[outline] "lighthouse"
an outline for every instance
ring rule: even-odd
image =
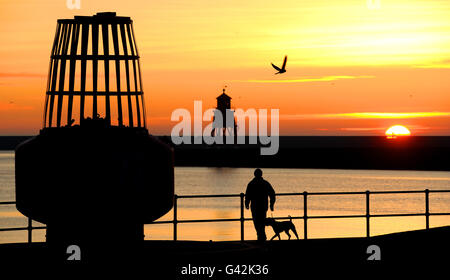
[[[46,242],[63,255],[68,245],[78,245],[81,249],[83,258],[103,258],[108,252],[132,247],[144,239],[143,225],[150,223],[167,213],[173,207],[174,183],[173,151],[170,147],[149,134],[147,129],[143,85],[140,69],[140,60],[132,20],[128,17],[121,17],[109,12],[88,16],[76,16],[72,19],[58,19],[51,53],[47,87],[45,96],[43,126],[38,135],[16,147],[15,163],[16,177],[16,207],[23,215],[47,225]]]
[[[213,128],[211,134],[213,137],[217,135],[225,137],[226,135],[233,136],[236,140],[237,134],[237,128],[235,119],[234,114],[234,110],[231,109],[231,97],[225,93],[225,88],[224,88],[221,95],[217,96],[217,106],[214,112]]]

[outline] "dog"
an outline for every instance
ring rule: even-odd
[[[294,233],[297,238],[298,239],[299,239],[295,226],[292,222],[292,220],[291,216],[289,216],[290,220],[289,221],[279,222],[275,221],[275,219],[271,218],[266,218],[266,226],[270,226],[272,227],[275,234],[270,240],[272,241],[274,238],[278,236],[279,240],[281,240],[280,233],[284,231],[288,236],[290,241],[291,237],[289,233],[290,230]]]

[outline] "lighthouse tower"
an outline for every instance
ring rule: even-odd
[[[237,129],[236,122],[234,116],[234,110],[231,109],[231,100],[232,98],[225,93],[225,89],[224,87],[222,94],[217,97],[217,106],[214,114],[213,127],[211,135],[213,136],[220,135],[224,137],[227,135],[237,137]]]

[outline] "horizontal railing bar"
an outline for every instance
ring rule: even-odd
[[[177,223],[187,223],[210,222],[223,222],[240,221],[240,218],[236,218],[232,219],[208,219],[186,220],[178,220]],[[360,215],[340,215],[318,216],[308,216],[307,219],[324,219],[331,218],[329,219],[342,218],[364,218],[367,216],[362,214]],[[425,216],[425,213],[405,213],[403,214],[371,214],[370,217],[393,217],[416,216]],[[273,217],[273,219],[279,220],[283,220],[294,219],[292,220],[300,219],[304,219],[304,216],[293,216],[289,217]],[[19,228],[0,228],[0,231],[4,231],[27,230],[29,227],[21,227]],[[148,224],[171,224],[173,223],[172,219],[167,221],[155,221]],[[450,215],[450,213],[442,212],[438,213],[430,213],[429,215],[435,216],[444,215]],[[45,225],[38,227],[32,227],[32,229],[46,229]],[[253,218],[245,218],[244,221],[251,221]]]
[[[28,228],[26,227],[21,227],[17,228],[0,228],[0,232],[3,231],[17,231],[28,230]]]
[[[447,215],[450,215],[450,213],[443,212],[441,213],[429,213],[430,216]]]
[[[207,219],[185,220],[177,220],[177,223],[192,223],[215,222],[232,222],[242,220],[239,218],[230,219]],[[366,218],[367,216],[363,214],[359,215],[340,215],[318,216],[307,216],[307,219],[325,219],[348,218]],[[405,213],[401,214],[371,214],[370,217],[376,217],[374,218],[383,217],[395,217],[418,216],[425,216],[425,213]],[[283,220],[294,219],[292,220],[300,219],[300,220],[305,218],[302,216],[293,216],[289,217],[273,217],[273,219],[279,220]],[[173,221],[155,221],[149,224],[169,224],[173,223]],[[439,215],[450,215],[450,213],[430,213],[430,215],[438,216]],[[252,218],[245,218],[244,221],[252,221]]]
[[[7,202],[0,202],[0,205],[7,205],[16,204],[16,202],[14,201],[9,201]]]
[[[141,91],[89,91],[47,91],[46,94],[50,96],[54,95],[55,96],[61,95],[76,96],[84,95],[85,96],[139,96],[143,94],[143,92]]]
[[[419,193],[423,193],[426,191],[424,190],[413,190],[409,191],[369,191],[370,194],[403,194],[412,193],[410,194]],[[308,192],[307,195],[344,195],[361,194],[366,194],[365,190],[364,192]],[[450,190],[429,190],[430,194],[431,192],[438,193],[443,193],[450,192]],[[303,193],[297,193],[294,195],[303,195]],[[289,195],[289,193],[285,194],[280,194],[283,195]]]
[[[297,196],[304,195],[304,193],[276,193],[276,196]]]
[[[29,228],[27,227],[20,227],[16,228],[0,228],[0,232],[3,231],[16,231],[29,230]],[[45,225],[40,227],[34,227],[30,228],[33,230],[38,229],[46,229]]]
[[[308,192],[307,195],[362,195],[366,194],[365,190],[364,192]],[[411,191],[369,191],[370,194],[406,194],[410,193],[411,194],[416,194],[423,193],[426,191],[424,190],[415,190]],[[432,191],[430,190],[429,192],[441,193],[442,192],[450,192],[450,190],[438,190]],[[288,193],[286,194],[276,194],[279,195],[291,195]],[[297,193],[299,194],[294,194],[297,195],[303,195],[303,193]]]
[[[307,194],[308,196],[313,195],[362,195],[367,193],[365,192],[307,192]]]
[[[309,195],[365,195],[367,191],[360,191],[356,192],[308,192],[306,193],[309,197]],[[231,197],[239,197],[239,194],[222,194],[220,195],[178,195],[177,199],[178,198],[198,198]],[[413,190],[409,191],[370,191],[370,194],[407,194],[424,193],[426,190]],[[302,192],[298,193],[277,193],[276,196],[295,196],[306,195]],[[450,192],[450,190],[429,190],[429,192],[438,193],[443,193]]]
[[[305,218],[310,219],[315,219],[334,218],[364,218],[367,216],[362,214],[360,215],[339,215],[321,216],[308,216]],[[289,217],[274,217],[272,218],[278,220],[297,219],[303,219],[306,217],[302,216],[293,216]]]
[[[177,220],[177,223],[195,223],[212,222],[229,222],[240,221],[239,217],[234,219],[207,219],[189,220]],[[245,220],[249,221],[253,219],[247,218],[243,220]]]
[[[226,222],[237,221],[241,221],[241,219],[239,218],[236,218],[232,219],[211,219],[191,220],[177,220],[177,223],[186,223],[207,222]],[[303,217],[274,217],[274,219],[283,220],[292,218],[293,219],[303,219]],[[173,223],[173,221],[171,220],[169,221],[155,221],[149,224],[164,224]],[[244,221],[252,221],[252,218],[244,218]]]
[[[77,55],[71,54],[63,55],[57,54],[59,55],[51,55],[52,60],[53,59],[62,59],[66,60],[73,59],[79,60],[83,59],[90,60],[96,59],[94,60],[136,60],[140,57],[136,55],[87,55],[75,54]]]
[[[450,190],[430,190],[432,189],[428,190],[431,194],[433,192],[438,193],[445,193],[450,192]]]
[[[211,198],[228,197],[240,197],[240,194],[223,194],[221,195],[178,195],[177,198]]]
[[[41,226],[39,227],[32,227],[33,231],[35,229],[47,229],[47,227],[45,226]]]
[[[170,221],[154,221],[150,223],[147,224],[173,224],[173,220],[168,220]]]

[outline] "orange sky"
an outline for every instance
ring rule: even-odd
[[[280,110],[280,133],[286,135],[382,135],[389,126],[399,124],[407,126],[414,135],[450,135],[450,20],[450,2],[435,0],[381,0],[380,9],[370,9],[365,0],[292,0],[286,1],[238,0],[182,0],[147,1],[81,0],[81,10],[68,10],[65,0],[41,1],[21,0],[10,1],[0,0],[0,135],[37,134],[42,125],[43,106],[50,51],[58,18],[71,18],[75,15],[92,15],[100,11],[116,11],[118,15],[129,16],[133,19],[138,47],[140,52],[149,130],[154,134],[169,134],[174,123],[170,121],[171,112],[179,107],[193,111],[193,100],[202,100],[204,108],[215,106],[215,98],[226,84],[234,108],[263,108]],[[284,55],[288,55],[287,74],[275,75],[269,63],[281,64]]]

